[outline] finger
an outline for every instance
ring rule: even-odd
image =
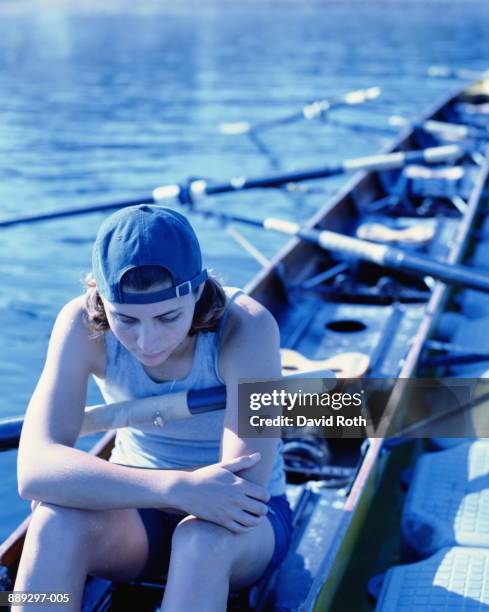
[[[232,521],[228,524],[227,528],[231,531],[236,534],[241,534],[248,533],[250,529],[251,528],[247,527],[236,521]]]
[[[235,520],[242,525],[249,528],[255,527],[263,520],[263,516],[256,516],[245,511],[243,511]]]
[[[247,496],[245,496],[242,507],[245,511],[249,512],[258,516],[262,516],[268,513],[268,504],[257,501]]]
[[[241,470],[251,467],[259,461],[261,457],[261,454],[257,452],[250,455],[241,456],[231,460],[223,462],[221,462],[221,466],[225,468],[234,473]]]
[[[242,525],[239,522],[229,519],[226,521],[221,523],[217,523],[222,527],[223,527],[227,529],[234,534],[238,534],[245,533],[250,528],[247,528]]]
[[[243,490],[246,495],[257,500],[267,503],[270,499],[270,494],[268,490],[261,486],[256,484],[249,481],[243,480]]]

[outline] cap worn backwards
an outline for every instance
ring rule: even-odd
[[[93,273],[99,294],[112,303],[143,304],[153,303],[185,295],[200,285],[207,277],[207,270],[202,269],[202,259],[200,247],[196,234],[187,219],[179,213],[171,209],[154,205],[140,205],[121,209],[105,220],[100,227],[93,247],[92,260]],[[136,293],[122,291],[121,282],[123,275],[130,270],[142,266],[161,266],[169,272],[172,278],[172,286],[161,291]]]

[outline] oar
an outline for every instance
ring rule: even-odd
[[[432,357],[427,357],[420,362],[420,367],[444,366],[455,365],[474,364],[489,361],[489,354],[485,352],[475,351],[471,348],[449,342],[444,342],[436,340],[428,340],[425,344],[425,349],[438,352],[444,352],[448,354]]]
[[[124,427],[153,424],[160,427],[167,422],[188,418],[194,415],[223,409],[226,401],[226,389],[224,385],[212,388],[184,391],[176,393],[108,404],[103,404],[86,407],[80,436]],[[288,349],[281,349],[282,375],[286,381],[295,378],[305,378],[320,379],[323,392],[326,379],[331,381],[336,376],[344,378],[360,378],[369,367],[369,356],[361,353],[344,353],[322,360],[309,360],[296,351]],[[17,448],[23,423],[23,416],[0,419],[0,451]]]
[[[194,212],[207,216],[216,218],[226,223],[236,222],[272,231],[297,237],[314,244],[325,250],[338,252],[385,267],[401,271],[414,273],[421,276],[431,276],[448,284],[465,288],[469,288],[489,293],[489,276],[477,272],[467,267],[453,264],[449,264],[412,254],[390,246],[375,243],[326,230],[306,229],[295,223],[271,217],[260,220],[234,215],[229,215],[208,210],[202,210],[194,209]]]
[[[340,107],[357,105],[376,98],[380,95],[381,91],[377,86],[368,89],[352,91],[342,95],[314,101],[303,106],[301,110],[273,120],[253,125],[245,121],[220,124],[219,129],[225,135],[246,135],[251,143],[268,161],[271,169],[278,171],[283,169],[279,158],[263,140],[261,133],[266,130],[274,127],[286,125],[302,119],[309,120],[320,119],[325,120],[330,111]],[[296,204],[303,204],[301,194],[290,189],[290,182],[284,191],[285,196]]]
[[[84,435],[121,427],[153,422],[156,425],[162,425],[165,421],[176,420],[205,412],[209,412],[224,408],[226,397],[226,390],[225,386],[221,386],[206,389],[175,393],[159,396],[154,396],[134,401],[127,401],[85,407],[85,415],[80,435]],[[0,420],[0,449],[17,448],[24,419],[22,415]]]
[[[465,140],[469,139],[486,141],[489,140],[489,130],[456,123],[433,120],[429,120],[422,122],[411,121],[407,118],[399,115],[392,115],[386,118],[387,125],[383,126],[363,124],[359,123],[341,120],[330,120],[330,124],[337,127],[355,131],[372,132],[384,134],[392,134],[394,129],[406,128],[422,130],[434,136],[455,141]]]
[[[464,148],[455,145],[412,151],[401,151],[393,153],[350,159],[328,166],[252,178],[238,177],[222,183],[209,184],[203,180],[190,181],[187,185],[173,184],[158,187],[150,194],[141,198],[49,211],[43,213],[23,215],[0,221],[0,227],[5,227],[116,209],[140,204],[163,203],[171,201],[184,205],[191,205],[197,200],[205,196],[263,188],[276,188],[285,184],[319,179],[359,171],[381,171],[397,169],[412,163],[436,164],[456,160],[464,154]]]
[[[322,118],[331,110],[339,107],[357,105],[376,98],[381,94],[381,89],[377,87],[372,87],[366,89],[351,91],[343,95],[317,100],[307,104],[301,108],[301,110],[271,120],[253,124],[246,121],[223,123],[219,124],[219,131],[224,134],[231,135],[245,134],[267,130],[275,127],[292,123],[303,119],[308,120]]]
[[[453,406],[440,413],[432,415],[418,422],[406,427],[395,433],[396,438],[419,437],[427,437],[427,432],[431,438],[436,434],[433,426],[450,418],[458,414],[460,415],[465,412],[468,412],[476,408],[489,401],[489,392],[486,392],[474,397],[465,403]],[[430,430],[426,429],[430,426]],[[484,435],[485,431],[481,433]]]
[[[102,404],[86,407],[83,421],[80,436],[127,427],[135,427],[153,425],[160,428],[166,423],[189,418],[196,415],[224,409],[226,400],[226,386],[219,386],[205,389],[185,391],[164,395],[107,404]],[[0,452],[18,447],[21,432],[24,420],[24,416],[17,416],[0,419]],[[291,376],[287,375],[284,380],[295,378],[305,378],[318,379],[320,383],[320,392],[324,391],[325,381],[334,379],[335,375],[333,371],[324,369],[319,369],[306,372],[298,372]]]
[[[389,125],[396,127],[410,127],[422,130],[433,135],[456,140],[464,140],[469,138],[477,140],[489,140],[489,131],[471,126],[450,122],[446,122],[434,120],[427,120],[423,122],[411,122],[407,119],[398,115],[393,115],[388,118]]]
[[[480,80],[488,76],[489,71],[479,71],[467,69],[456,69],[445,66],[430,66],[427,71],[428,76],[436,78],[452,78],[466,80]]]

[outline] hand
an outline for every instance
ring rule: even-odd
[[[271,494],[264,487],[239,477],[235,473],[251,467],[260,460],[260,452],[230,460],[210,465],[185,474],[184,486],[181,491],[179,505],[184,511],[197,517],[220,525],[235,533],[243,533],[256,526],[260,522],[267,512],[267,504]]]

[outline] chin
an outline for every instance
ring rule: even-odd
[[[165,350],[152,356],[138,354],[137,357],[140,362],[144,365],[151,366],[157,366],[162,364],[167,359],[169,355],[169,351]]]

